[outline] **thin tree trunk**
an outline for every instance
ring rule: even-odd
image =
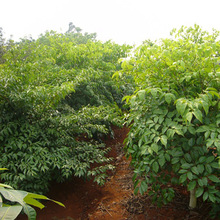
[[[196,189],[194,189],[190,191],[190,197],[189,208],[191,209],[195,209],[197,204],[197,199],[195,195]]]

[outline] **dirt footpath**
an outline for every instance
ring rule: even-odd
[[[46,202],[46,207],[42,210],[37,210],[37,220],[109,220],[154,220],[176,220],[180,219],[189,220],[202,220],[209,219],[208,214],[209,206],[199,201],[199,209],[193,212],[188,209],[188,194],[184,188],[178,187],[176,189],[176,196],[174,202],[163,207],[159,208],[151,202],[151,198],[147,194],[143,196],[138,195],[138,196],[133,195],[132,169],[129,165],[131,161],[126,159],[123,150],[123,142],[128,132],[128,127],[121,128],[113,127],[116,138],[112,139],[109,137],[105,140],[106,146],[113,148],[109,155],[114,158],[113,164],[117,167],[112,173],[111,172],[105,185],[101,187],[91,181],[85,181],[78,178],[74,178],[70,181],[62,184],[53,184],[48,197],[59,201],[65,204],[66,208],[61,207],[51,202]],[[17,219],[22,220],[27,219],[26,216],[21,216]]]

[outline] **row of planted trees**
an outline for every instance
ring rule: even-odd
[[[108,149],[98,140],[100,136],[111,132],[111,124],[122,126],[121,101],[123,94],[129,94],[129,78],[125,79],[126,84],[120,84],[112,79],[112,75],[115,71],[120,69],[119,58],[126,57],[130,46],[120,46],[111,42],[102,43],[93,39],[93,35],[87,35],[71,32],[60,34],[53,32],[49,32],[35,40],[25,39],[18,43],[11,44],[2,57],[3,62],[0,67],[0,149],[1,155],[0,166],[10,170],[1,175],[1,180],[17,188],[39,193],[46,192],[51,181],[64,181],[74,175],[85,178],[95,177],[95,181],[102,185],[106,175],[106,170],[111,169],[110,159],[106,157]],[[91,166],[92,163],[102,164],[92,170]]]
[[[220,60],[219,56],[220,48],[219,36],[217,31],[210,34],[201,30],[196,24],[193,28],[182,28],[178,31],[174,30],[170,39],[163,39],[157,42],[146,41],[142,45],[131,52],[132,47],[125,45],[119,45],[109,41],[104,43],[95,40],[95,34],[83,34],[79,31],[74,32],[75,25],[65,34],[50,32],[40,36],[37,40],[29,39],[24,39],[18,43],[2,44],[1,48],[0,81],[0,150],[1,154],[0,167],[5,167],[10,170],[2,174],[1,179],[7,184],[33,192],[47,192],[51,181],[64,181],[74,175],[85,178],[94,177],[99,184],[103,184],[106,176],[106,171],[113,168],[111,161],[106,155],[109,149],[106,149],[100,138],[111,131],[111,123],[120,126],[126,121],[130,126],[130,131],[126,141],[126,154],[132,156],[132,164],[134,168],[134,179],[135,193],[150,193],[154,200],[160,205],[171,201],[175,195],[174,185],[184,185],[190,193],[190,207],[194,208],[198,197],[212,202],[216,212],[220,202],[219,180],[220,122],[220,92]],[[93,163],[101,164],[95,168],[90,168]],[[123,120],[125,109],[128,114]],[[123,105],[122,98],[127,104]]]
[[[158,43],[147,42],[140,46],[129,60],[124,62],[122,71],[133,76],[137,85],[137,88],[134,94],[125,98],[130,105],[130,111],[128,117],[128,122],[131,128],[126,144],[127,155],[132,155],[132,164],[134,167],[134,178],[135,192],[143,193],[148,192],[159,205],[164,204],[171,201],[175,195],[174,186],[179,185],[185,186],[190,193],[190,198],[189,207],[193,209],[196,207],[197,198],[202,197],[203,202],[207,200],[212,201],[215,212],[219,211],[220,197],[220,120],[220,49],[219,32],[215,31],[211,35],[203,30],[197,25],[189,28],[183,27],[179,31],[173,30],[170,39],[163,39]]]

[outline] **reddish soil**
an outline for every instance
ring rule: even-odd
[[[161,208],[159,208],[151,202],[151,198],[147,195],[141,196],[140,195],[136,196],[133,193],[132,170],[129,166],[130,160],[126,160],[123,151],[123,142],[128,132],[128,128],[118,128],[114,127],[115,137],[114,139],[109,138],[105,141],[107,146],[113,147],[109,155],[115,158],[113,162],[116,168],[110,175],[105,185],[101,187],[91,181],[85,181],[78,178],[74,178],[70,181],[62,184],[56,184],[52,185],[51,190],[48,197],[64,203],[66,208],[61,207],[51,202],[46,202],[46,207],[42,210],[37,210],[37,220],[105,220],[145,220],[143,219],[151,220],[155,219],[160,220],[174,220],[178,219],[191,220],[211,219],[208,216],[209,206],[200,202],[198,210],[194,211],[190,211],[187,206],[188,204],[188,195],[182,188],[176,188],[176,196],[174,202]],[[26,220],[27,216],[20,216],[18,220]]]

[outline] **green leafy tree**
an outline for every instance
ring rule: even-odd
[[[0,66],[0,151],[1,155],[0,166],[8,168],[10,172],[1,174],[1,179],[6,183],[16,188],[39,193],[48,191],[50,181],[63,181],[75,175],[86,179],[94,177],[96,182],[103,185],[106,175],[106,171],[114,167],[110,164],[111,159],[106,156],[109,149],[102,143],[94,139],[111,132],[111,124],[122,126],[122,116],[118,101],[121,97],[120,93],[121,89],[117,81],[112,79],[113,72],[121,67],[117,62],[118,58],[126,56],[130,48],[124,45],[120,46],[111,42],[103,43],[90,40],[80,43],[79,38],[75,38],[68,34],[60,34],[52,31],[40,36],[38,40],[28,39],[23,39],[9,48],[4,55],[4,65]],[[93,163],[97,164],[97,168],[92,168]],[[80,104],[76,99],[83,100]]]
[[[130,104],[130,111],[128,119],[131,129],[126,141],[126,148],[127,154],[132,156],[132,164],[135,168],[134,172],[135,192],[144,193],[148,191],[152,196],[154,201],[156,201],[160,204],[170,202],[175,195],[173,185],[179,184],[185,186],[190,193],[190,199],[189,208],[196,208],[197,197],[201,197],[204,201],[208,200],[215,204],[220,204],[219,178],[220,170],[220,130],[219,126],[220,122],[220,95],[219,91],[220,85],[220,61],[219,57],[220,47],[220,43],[218,39],[219,32],[215,31],[211,35],[203,30],[196,24],[193,28],[182,27],[179,31],[173,30],[171,39],[163,39],[158,43],[149,44],[147,41],[137,49],[133,57],[123,63],[123,71],[134,76],[138,88],[134,94],[125,98]]]

